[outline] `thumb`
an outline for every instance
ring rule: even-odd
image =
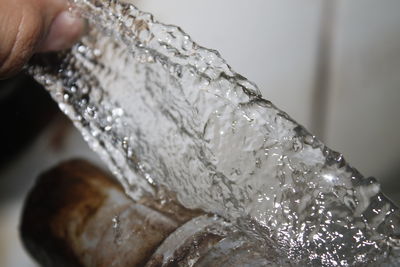
[[[69,47],[78,39],[83,30],[83,20],[71,17],[68,13],[68,0],[0,0],[0,78],[4,78],[12,75],[19,71],[23,66],[35,52],[40,52],[61,50]]]

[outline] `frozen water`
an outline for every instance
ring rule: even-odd
[[[101,155],[116,175],[132,198],[137,199],[146,194],[162,194],[167,188],[185,207],[202,209],[228,219],[254,242],[265,247],[266,254],[272,247],[285,262],[288,258],[292,265],[339,266],[358,265],[397,265],[399,254],[399,211],[380,191],[379,184],[372,178],[365,178],[346,163],[341,154],[332,151],[283,112],[262,97],[256,86],[232,70],[216,51],[206,49],[196,44],[179,28],[157,22],[151,15],[140,11],[131,5],[112,0],[74,0],[78,13],[89,20],[90,32],[81,42],[65,53],[36,57],[30,71],[50,92],[61,108],[74,122],[93,149]]]

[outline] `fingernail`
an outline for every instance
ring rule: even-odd
[[[83,19],[74,16],[68,11],[63,11],[55,18],[51,26],[48,34],[42,43],[38,46],[38,52],[43,52],[58,51],[63,50],[69,48],[80,38],[84,31],[84,23]]]

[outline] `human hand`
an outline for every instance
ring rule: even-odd
[[[83,31],[84,23],[81,19],[72,17],[68,10],[68,0],[0,0],[0,79],[9,77],[18,72],[34,53],[63,50],[71,46],[79,38]]]

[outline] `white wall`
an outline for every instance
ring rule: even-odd
[[[332,79],[326,132],[328,144],[342,152],[353,165],[366,175],[375,176],[383,181],[400,174],[400,46],[400,0],[359,0],[345,1],[339,1],[334,47],[332,70]]]

